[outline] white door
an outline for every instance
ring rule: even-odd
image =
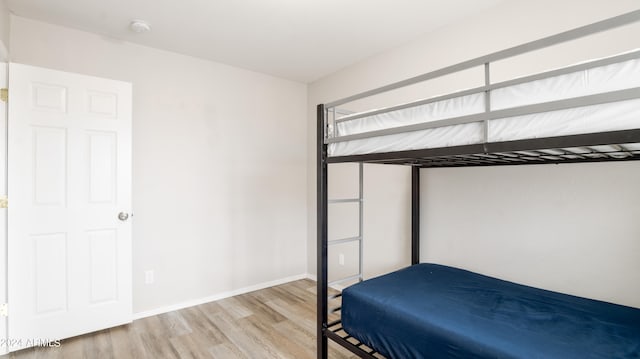
[[[132,265],[131,220],[125,217],[131,210],[131,84],[12,63],[9,67],[8,179],[8,270],[9,338],[11,351],[30,346],[39,345],[38,341],[57,340],[130,322],[132,318]]]

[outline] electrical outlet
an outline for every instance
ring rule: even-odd
[[[342,253],[340,253],[339,256],[339,264],[342,266],[344,266],[345,262],[344,254]]]
[[[153,284],[154,282],[154,271],[152,270],[148,270],[146,271],[145,272],[145,284]]]

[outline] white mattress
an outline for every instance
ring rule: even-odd
[[[640,128],[640,99],[631,100],[488,121],[488,142],[492,142],[632,129]],[[491,109],[497,110],[630,88],[640,87],[640,58],[618,63],[493,90],[491,94]],[[334,143],[328,145],[329,156],[339,156],[455,146],[482,143],[484,139],[482,123],[464,124]],[[337,135],[342,136],[480,113],[484,111],[484,94],[480,93],[365,117],[349,121],[341,122],[336,125]]]

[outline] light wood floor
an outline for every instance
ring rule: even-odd
[[[82,358],[251,358],[315,358],[316,337],[315,320],[315,282],[308,280],[301,280],[222,300],[135,321],[131,324],[64,340],[59,348],[45,348],[27,349],[10,354],[7,358],[16,359],[59,358],[77,359]],[[330,342],[330,358],[355,358],[346,350]]]

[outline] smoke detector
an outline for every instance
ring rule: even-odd
[[[131,30],[132,31],[136,33],[145,33],[150,31],[151,29],[149,23],[143,20],[132,20],[129,26]]]

